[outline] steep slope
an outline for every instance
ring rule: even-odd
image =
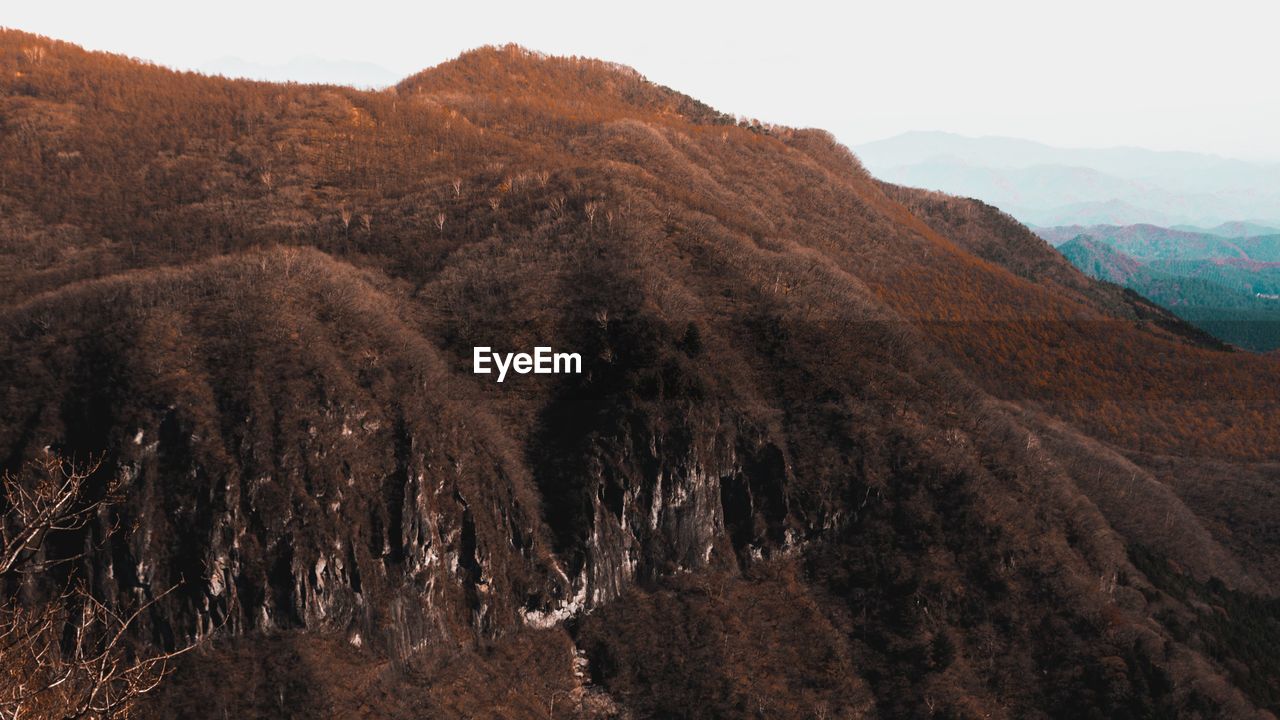
[[[1097,241],[1086,235],[1082,235],[1058,246],[1058,249],[1067,260],[1090,276],[1113,283],[1123,285],[1142,272],[1141,267],[1137,261],[1125,254]]]
[[[1140,450],[1232,462],[1276,456],[1280,438],[1263,419],[1280,404],[1275,359],[1215,350],[1160,310],[1085,278],[1029,232],[985,205],[881,185],[825,133],[741,124],[619,66],[503,48],[479,49],[382,92],[237,82],[174,73],[16,32],[0,34],[2,305],[0,444],[8,470],[45,448],[98,458],[129,487],[118,516],[62,538],[49,552],[73,554],[114,521],[138,529],[74,564],[104,600],[121,604],[178,586],[147,615],[138,640],[161,644],[208,638],[151,706],[156,716],[387,715],[789,717],[1261,716],[1280,677],[1235,678],[1232,652],[1212,654],[1186,630],[1199,615],[1181,586],[1155,584],[1131,560],[1142,547],[1183,568],[1187,583],[1215,583],[1251,599],[1274,591],[1273,567],[1149,477],[1128,486],[1157,510],[1119,496],[1106,481],[1133,471],[1120,452]],[[515,351],[542,344],[583,354],[582,375],[494,379],[470,373],[473,346]],[[1150,512],[1173,518],[1154,533]]]

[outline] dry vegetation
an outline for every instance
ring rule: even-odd
[[[55,540],[85,528],[96,516],[108,512],[119,488],[114,480],[96,477],[100,464],[77,468],[68,461],[47,454],[17,475],[5,474],[0,489],[4,512],[0,517],[0,646],[0,716],[6,720],[37,718],[124,718],[134,716],[139,698],[157,687],[175,659],[187,649],[158,651],[134,644],[130,635],[139,617],[152,608],[156,597],[131,606],[105,604],[71,575],[59,573],[68,564],[94,555],[94,547],[69,554],[49,547]],[[67,590],[48,593],[49,584],[36,578],[65,577]]]
[[[7,30],[0,45],[0,457],[11,471],[42,450],[102,458],[104,474],[126,479],[116,511],[64,531],[58,551],[102,608],[158,596],[128,637],[162,651],[202,641],[146,709],[158,716],[245,715],[567,717],[1242,717],[1277,708],[1273,654],[1234,650],[1240,631],[1199,611],[1202,587],[1271,621],[1275,546],[1260,520],[1235,537],[1229,513],[1203,490],[1125,475],[1145,463],[1223,463],[1207,482],[1280,455],[1278,358],[1223,351],[1156,307],[1082,277],[1017,223],[978,203],[881,185],[825,133],[734,120],[616,65],[505,48],[482,48],[383,91],[241,82],[183,74]],[[537,343],[582,352],[588,372],[556,382],[480,382],[467,373],[472,345],[515,351]],[[1162,570],[1185,547],[1227,561]],[[105,552],[89,559],[72,551],[96,539]],[[115,522],[139,531],[106,537]],[[590,667],[574,675],[575,647]],[[1242,681],[1242,661],[1261,669]]]

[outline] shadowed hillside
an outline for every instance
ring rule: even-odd
[[[1271,418],[1280,405],[1277,358],[1229,351],[1152,303],[1084,276],[1030,231],[987,205],[878,183],[828,134],[733,120],[620,66],[505,47],[478,49],[381,92],[233,81],[171,71],[8,30],[0,34],[0,451],[7,470],[42,451],[102,458],[101,475],[122,478],[124,499],[89,526],[61,534],[46,552],[75,558],[66,568],[108,604],[174,587],[136,626],[137,643],[165,647],[201,640],[143,709],[158,717],[256,716],[711,717],[1262,717],[1278,708],[1274,654],[1232,645],[1236,630],[1202,609],[1198,587],[1272,618],[1276,549],[1257,498],[1280,446]],[[526,351],[539,344],[583,354],[582,375],[493,377],[471,374],[472,347]],[[1238,527],[1204,487],[1163,481],[1184,466],[1227,488],[1245,470]],[[26,595],[49,592],[48,577],[23,580]],[[94,544],[111,524],[137,529]]]

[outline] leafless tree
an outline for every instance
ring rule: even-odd
[[[115,481],[108,482],[98,498],[90,499],[85,491],[88,481],[99,469],[98,462],[80,469],[49,453],[29,464],[27,473],[17,475],[5,473],[0,481],[4,514],[0,522],[0,578],[8,578],[18,573],[46,570],[50,561],[37,559],[46,538],[52,533],[76,530],[84,527],[96,514],[99,508],[116,498],[119,486]]]
[[[340,219],[344,227],[344,231],[349,231],[349,227],[353,216],[353,213],[350,207],[344,205],[340,210]]]
[[[42,63],[46,55],[46,49],[42,46],[36,45],[22,48],[22,56],[31,64],[36,65]]]
[[[552,211],[558,217],[563,217],[566,206],[566,199],[562,196],[557,196],[550,199],[549,204]]]
[[[20,603],[16,593],[24,576],[79,559],[84,555],[47,557],[44,548],[47,539],[55,534],[83,529],[108,505],[118,499],[119,483],[111,479],[102,487],[89,487],[99,468],[97,462],[81,468],[48,453],[17,475],[5,473],[0,483],[0,585],[6,594],[0,599],[0,720],[18,720],[26,718],[126,718],[132,715],[138,698],[159,685],[175,658],[191,647],[155,654],[138,654],[129,647],[127,635],[140,616],[171,591],[172,587],[127,612],[107,606],[80,585],[73,585],[50,600],[34,603]]]

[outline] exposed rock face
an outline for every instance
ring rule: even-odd
[[[1265,699],[1232,665],[1207,657],[1187,632],[1199,614],[1167,576],[1135,567],[1133,548],[1150,544],[1173,561],[1182,535],[1222,562],[1194,564],[1189,583],[1222,564],[1232,591],[1273,586],[1152,477],[1122,485],[1079,472],[1123,476],[1134,468],[1111,444],[1148,436],[1127,407],[1167,407],[1183,395],[1133,395],[1124,378],[1176,389],[1212,371],[1222,394],[1195,400],[1203,434],[1160,414],[1150,443],[1161,449],[1211,437],[1245,456],[1277,445],[1273,430],[1224,422],[1222,409],[1275,409],[1275,388],[1243,390],[1229,378],[1269,378],[1266,358],[1222,359],[1084,278],[991,208],[881,186],[824,133],[739,124],[616,66],[493,49],[469,55],[383,93],[254,85],[180,76],[63,48],[49,67],[138,77],[103,99],[61,75],[2,76],[6,111],[51,122],[69,112],[75,126],[4,125],[3,251],[18,258],[0,286],[0,450],[9,468],[43,448],[104,459],[101,472],[126,478],[127,497],[93,527],[58,538],[50,554],[92,549],[115,523],[130,528],[76,565],[103,599],[123,605],[173,590],[139,624],[140,639],[167,646],[204,638],[208,649],[181,667],[157,715],[389,715],[819,717],[1174,715],[1183,710],[1249,717]],[[524,352],[539,344],[582,353],[582,375],[490,378],[470,374],[473,347]],[[1149,533],[1150,512],[1115,487],[1159,500],[1174,525]],[[75,171],[56,164],[53,149],[81,152]],[[131,138],[122,149],[98,133]],[[142,113],[171,107],[163,122]]]
[[[634,580],[707,567],[718,551],[722,563],[738,550],[784,547],[787,473],[780,449],[762,439],[743,440],[726,409],[685,399],[637,398],[632,383],[659,364],[594,363],[588,376],[560,392],[546,409],[541,429],[521,454],[493,416],[476,405],[475,393],[444,368],[437,349],[394,322],[380,328],[327,327],[321,317],[339,310],[268,304],[267,299],[234,285],[199,298],[191,288],[200,276],[240,272],[240,261],[217,261],[134,286],[145,296],[162,283],[178,288],[162,311],[146,301],[108,310],[103,298],[123,291],[120,280],[87,290],[81,306],[99,329],[130,347],[181,348],[194,364],[170,370],[152,357],[100,359],[105,351],[93,335],[49,359],[42,369],[81,394],[81,403],[40,410],[31,427],[60,434],[69,453],[111,453],[104,469],[127,478],[128,497],[118,520],[136,531],[123,536],[103,565],[87,566],[104,592],[129,596],[177,585],[176,595],[151,620],[164,643],[198,639],[217,627],[237,632],[304,627],[380,641],[403,655],[471,628],[489,634],[524,622],[538,627],[590,609],[620,595]],[[263,294],[272,299],[310,285],[320,296],[350,291],[333,262],[313,254],[267,253],[251,261],[245,285],[276,285]],[[202,319],[218,317],[234,329],[250,316],[290,339],[278,346],[274,336],[198,336]],[[77,386],[75,368],[91,365],[114,380]],[[371,345],[352,367],[334,363],[331,354]],[[354,318],[393,315],[394,308],[375,305],[345,311]],[[201,359],[224,351],[239,358],[216,366]],[[323,344],[334,337],[346,348]]]
[[[221,295],[156,321],[153,310],[115,306],[111,312],[142,319],[102,320],[102,327],[135,347],[165,347],[157,333],[173,333],[172,344],[192,353],[236,352],[240,359],[213,369],[198,360],[188,368],[118,367],[113,384],[85,386],[86,406],[65,408],[38,417],[43,427],[61,427],[68,448],[88,453],[111,449],[108,471],[127,476],[129,493],[120,521],[138,529],[123,539],[104,567],[90,568],[104,586],[124,595],[178,585],[177,596],[154,619],[157,634],[174,640],[195,638],[225,624],[232,632],[299,627],[339,630],[385,641],[402,652],[455,633],[459,627],[509,625],[523,597],[554,593],[555,561],[538,548],[539,519],[524,467],[485,441],[485,415],[464,416],[440,398],[450,392],[433,350],[419,342],[384,360],[390,367],[333,365],[320,338],[275,346],[272,340],[255,338],[199,337],[199,318],[257,311],[229,304],[245,300]],[[263,322],[287,335],[328,331],[282,308]],[[51,374],[93,361],[96,340],[72,349],[68,365],[48,364]],[[323,261],[308,259],[309,278],[323,284]],[[347,331],[344,341],[375,344],[386,339]],[[258,280],[268,283],[277,257],[265,256]],[[215,268],[203,267],[171,279],[177,286]],[[122,405],[132,416],[116,415]]]

